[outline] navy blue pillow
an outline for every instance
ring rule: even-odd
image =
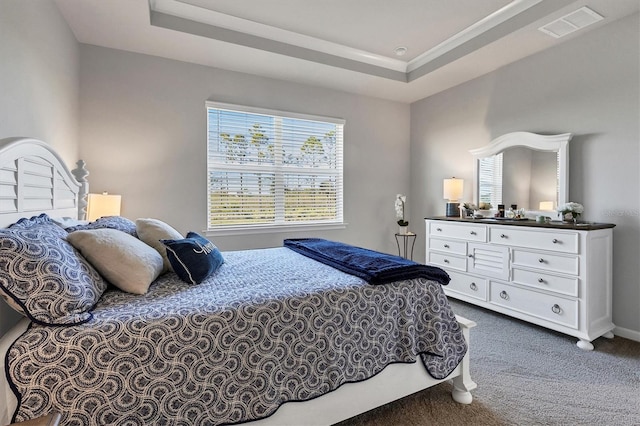
[[[224,259],[218,248],[211,242],[207,239],[194,232],[189,232],[185,239],[173,240],[159,240],[166,246],[167,256],[174,271],[180,279],[188,283],[197,284],[203,281],[212,274],[224,263]]]

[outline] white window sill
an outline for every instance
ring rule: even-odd
[[[283,233],[309,231],[319,231],[343,229],[347,228],[347,223],[326,223],[322,224],[305,224],[283,225],[264,225],[242,226],[232,226],[210,229],[203,231],[206,236],[222,236],[243,235],[273,233]]]

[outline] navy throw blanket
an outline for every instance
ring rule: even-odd
[[[338,242],[315,238],[284,240],[284,246],[310,258],[333,267],[343,272],[362,278],[370,284],[377,285],[416,278],[424,278],[436,281],[443,285],[447,285],[451,279],[445,271],[437,267],[425,265],[397,256],[382,253]]]

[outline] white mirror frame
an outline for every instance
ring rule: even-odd
[[[478,203],[479,163],[480,158],[488,157],[499,153],[510,147],[522,146],[539,151],[552,151],[558,153],[558,206],[565,204],[568,200],[569,178],[569,163],[568,142],[572,139],[572,134],[568,133],[553,135],[543,135],[527,132],[513,132],[501,136],[493,140],[486,146],[481,148],[470,150],[470,152],[474,158],[474,176],[473,199],[477,206]],[[548,215],[549,211],[527,210],[527,215]]]

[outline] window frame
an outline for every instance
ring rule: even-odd
[[[339,118],[314,115],[264,108],[211,101],[205,101],[206,119],[206,150],[207,172],[206,194],[207,198],[207,226],[204,231],[206,235],[214,235],[218,236],[248,234],[255,234],[315,230],[321,230],[344,229],[347,225],[344,221],[344,131],[346,120]],[[215,162],[211,162],[209,147],[210,143],[209,136],[210,121],[209,116],[209,109],[235,111],[240,113],[264,115],[272,117],[278,117],[286,119],[295,119],[329,123],[340,126],[339,144],[336,154],[336,161],[338,165],[338,170],[336,174],[339,183],[336,202],[337,218],[331,221],[305,222],[275,222],[255,224],[240,224],[211,226],[211,197],[209,180],[211,171],[215,166]],[[280,164],[281,172],[284,176],[287,169]],[[226,164],[223,169],[229,170],[233,167]],[[239,165],[235,170],[240,170],[244,167]],[[252,168],[250,164],[244,168]]]
[[[503,153],[501,152],[488,157],[485,157],[478,159],[478,203],[485,202],[489,202],[492,206],[493,209],[497,209],[498,205],[503,204],[502,200],[503,194],[503,187],[502,183],[503,179]],[[480,184],[482,176],[488,177],[490,181],[490,185],[484,185],[489,187],[492,195],[491,199],[482,199],[482,187]]]

